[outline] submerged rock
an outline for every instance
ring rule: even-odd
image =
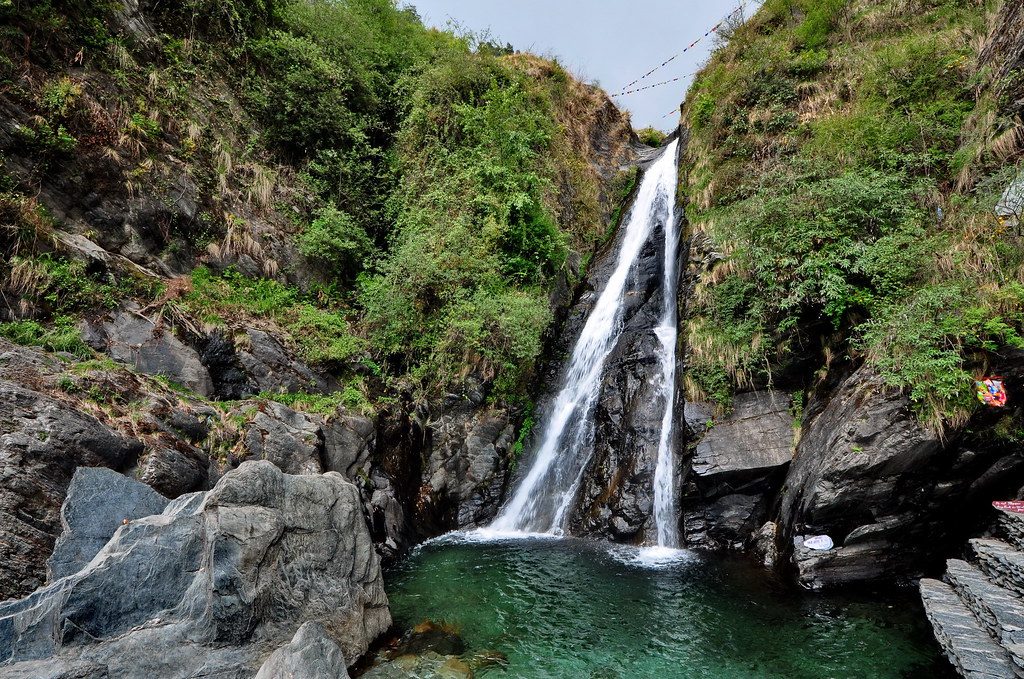
[[[223,477],[212,491],[184,496],[170,503],[162,513],[120,525],[109,541],[86,566],[25,598],[0,605],[0,659],[5,676],[64,676],[79,665],[127,679],[161,677],[252,677],[272,651],[287,643],[302,623],[319,620],[347,659],[354,662],[391,623],[379,563],[363,515],[357,489],[337,474],[288,476],[268,462],[248,462]],[[307,645],[315,629],[293,641],[300,647]]]
[[[431,620],[425,620],[402,636],[393,653],[394,656],[409,655],[420,655],[430,651],[434,652],[440,655],[451,656],[461,655],[466,649],[465,643],[454,627],[437,623]]]

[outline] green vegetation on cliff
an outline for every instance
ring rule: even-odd
[[[630,127],[599,89],[579,83],[556,63],[422,25],[416,13],[392,0],[182,0],[157,4],[136,16],[119,2],[0,1],[0,97],[17,131],[2,143],[0,278],[12,319],[31,318],[41,331],[8,326],[3,334],[42,344],[74,315],[113,306],[129,296],[187,327],[198,322],[235,330],[253,323],[273,329],[309,363],[337,373],[369,371],[384,381],[410,377],[418,390],[435,393],[474,373],[503,397],[519,395],[541,352],[541,339],[552,319],[550,294],[557,280],[579,274],[566,265],[568,252],[591,253],[602,240],[613,207],[599,161],[615,168]],[[53,303],[54,262],[79,269],[73,290],[60,286],[61,303]],[[608,140],[609,158],[594,158],[594,132]],[[114,254],[94,262],[82,236]]]
[[[1018,124],[1002,111],[976,53],[997,3],[944,0],[894,4],[865,0],[769,0],[698,76],[687,98],[683,117],[692,130],[685,192],[688,214],[705,264],[699,273],[687,331],[692,371],[687,385],[692,395],[727,402],[734,387],[807,379],[804,370],[860,354],[874,365],[890,385],[908,390],[922,417],[936,427],[963,420],[972,408],[972,372],[985,370],[986,352],[1024,345],[1024,250],[1020,235],[992,214],[999,195],[1016,172]]]

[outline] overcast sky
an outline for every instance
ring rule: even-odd
[[[444,28],[451,19],[473,32],[489,31],[500,43],[510,42],[516,49],[557,57],[562,64],[584,80],[595,81],[610,93],[619,92],[622,87],[683,49],[738,6],[740,0],[402,0],[402,4],[415,6],[426,24]],[[616,98],[619,105],[632,113],[633,124],[637,129],[649,125],[668,131],[676,125],[677,116],[667,114],[679,105],[691,79],[687,77],[682,81]],[[690,76],[707,58],[714,44],[711,36],[637,85],[651,84],[679,76]]]

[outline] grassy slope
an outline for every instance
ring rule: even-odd
[[[83,352],[72,327],[78,315],[115,306],[128,296],[187,327],[203,323],[235,331],[254,324],[275,331],[306,360],[366,387],[362,375],[389,380],[409,375],[426,393],[440,389],[471,371],[495,383],[500,396],[518,395],[539,355],[541,334],[552,319],[547,298],[570,250],[592,251],[601,240],[614,198],[607,177],[598,176],[597,160],[614,167],[622,148],[601,159],[592,158],[591,137],[626,140],[629,120],[609,113],[604,93],[577,82],[556,64],[527,55],[506,56],[493,46],[423,27],[413,12],[399,10],[391,0],[295,0],[189,0],[162,4],[148,17],[159,35],[151,40],[131,35],[116,18],[116,3],[8,0],[0,3],[4,60],[0,62],[0,94],[17,139],[6,146],[0,200],[3,294],[15,323],[0,326],[0,335]],[[88,218],[47,208],[47,196],[67,190],[69,182],[95,185],[102,201],[131,205],[140,194],[168,207],[165,233],[143,262],[166,273],[156,280],[117,258],[108,266],[85,265],[53,243],[53,234],[69,229],[101,243],[107,235]],[[181,172],[196,186],[196,217],[179,221],[173,208]]]
[[[967,0],[927,0],[920,2],[769,0],[697,77],[684,105],[684,122],[693,131],[688,156],[691,166],[684,189],[700,262],[687,331],[691,370],[686,384],[692,398],[710,398],[725,407],[734,389],[773,383],[800,389],[849,359],[870,361],[892,386],[908,390],[923,419],[936,428],[963,422],[972,409],[973,375],[983,373],[991,352],[1024,344],[1024,253],[1019,232],[1002,225],[991,212],[1019,160],[1018,121],[1003,114],[976,57],[998,3]]]

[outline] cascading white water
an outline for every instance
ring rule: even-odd
[[[661,398],[664,404],[654,482],[654,513],[658,546],[674,548],[678,546],[678,532],[674,485],[674,457],[673,442],[677,331],[677,309],[676,290],[678,278],[677,253],[679,236],[676,221],[671,213],[665,221],[665,238],[662,293],[663,307],[660,325],[655,331],[661,345],[660,360],[662,369],[660,386]],[[676,179],[673,172],[673,181],[669,191],[669,206],[675,206]]]
[[[674,546],[676,541],[672,471],[671,435],[675,361],[675,252],[678,241],[674,219],[675,194],[677,178],[676,157],[677,141],[672,141],[645,173],[626,223],[624,236],[614,269],[591,311],[572,353],[561,389],[544,421],[540,445],[531,467],[490,528],[499,531],[561,534],[589,461],[589,442],[593,431],[592,412],[597,399],[605,360],[620,338],[623,329],[622,308],[630,272],[658,222],[665,225],[666,237],[664,296],[665,307],[658,332],[662,347],[661,392],[666,400],[666,412],[663,418],[655,485],[655,512],[659,545]]]

